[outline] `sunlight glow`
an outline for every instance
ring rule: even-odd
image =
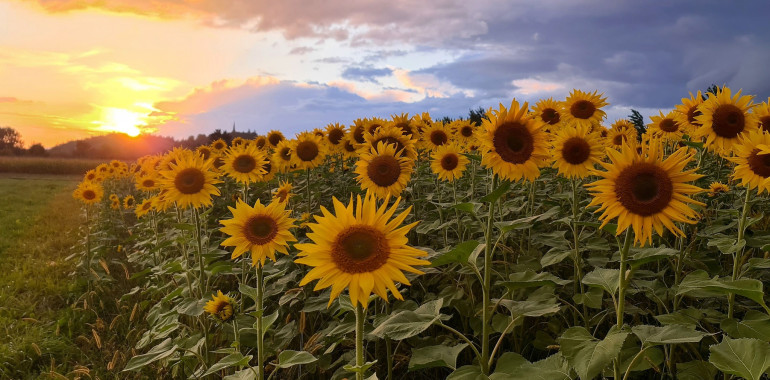
[[[102,119],[101,121],[95,121],[94,124],[98,124],[102,127],[99,129],[106,131],[111,131],[123,133],[133,137],[137,136],[142,132],[139,126],[145,124],[145,120],[146,115],[141,113],[135,112],[129,110],[117,108],[104,108]]]

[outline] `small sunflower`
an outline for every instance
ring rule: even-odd
[[[276,148],[278,147],[279,143],[280,143],[286,139],[282,133],[282,132],[276,130],[272,130],[266,136],[267,140],[271,147]]]
[[[659,137],[667,141],[681,141],[683,135],[685,131],[677,120],[676,116],[676,112],[672,111],[664,115],[661,111],[659,116],[651,116],[652,123],[648,125],[648,131],[652,133],[653,136]]]
[[[696,168],[684,170],[693,157],[685,148],[681,148],[663,160],[661,144],[654,143],[643,147],[641,153],[626,144],[622,150],[606,149],[611,162],[600,164],[608,171],[595,171],[602,179],[587,185],[593,196],[590,206],[600,206],[596,212],[603,212],[599,218],[604,226],[613,219],[618,218],[618,235],[630,227],[634,229],[635,241],[644,245],[652,240],[653,230],[661,236],[664,227],[676,235],[681,236],[684,232],[673,223],[678,222],[693,224],[699,214],[687,204],[705,205],[688,197],[704,190],[689,183],[703,176],[695,173]]]
[[[293,187],[288,181],[283,181],[276,190],[274,196],[273,194],[273,199],[279,202],[283,203],[287,203],[290,198],[294,195],[291,191],[292,191]]]
[[[607,131],[605,139],[605,145],[610,148],[618,150],[622,149],[623,145],[628,145],[634,148],[638,146],[638,131],[634,128],[612,128]]]
[[[131,195],[127,195],[123,200],[123,208],[126,209],[132,209],[135,205],[135,200],[133,196]]]
[[[468,158],[461,154],[461,148],[457,142],[453,142],[439,147],[431,154],[431,168],[434,174],[436,174],[440,180],[447,181],[453,181],[462,177],[464,170],[469,162]]]
[[[135,178],[135,185],[136,189],[141,191],[148,192],[152,192],[158,188],[158,182],[157,178],[153,175],[148,173],[148,174],[137,176]]]
[[[195,152],[202,156],[204,160],[209,160],[212,156],[214,153],[211,147],[204,145],[202,145],[195,149]]]
[[[111,200],[110,204],[110,208],[113,210],[118,210],[121,208],[121,204],[119,200]]]
[[[241,144],[232,146],[223,157],[224,165],[220,168],[227,175],[240,183],[252,183],[260,181],[261,177],[266,173],[263,166],[266,159],[263,152],[253,145]]]
[[[108,199],[111,201],[120,201],[120,199],[118,195],[113,193],[109,195]]]
[[[346,133],[345,129],[342,125],[337,123],[327,125],[326,130],[326,144],[330,147],[332,151],[337,152],[341,150],[344,137]]]
[[[364,124],[365,128],[365,133],[374,134],[378,131],[377,130],[388,124],[389,123],[380,118],[375,117],[370,119],[364,119],[366,120]]]
[[[553,100],[553,98],[546,99],[542,99],[537,102],[533,108],[533,111],[535,118],[545,124],[545,128],[551,131],[558,130],[561,124],[561,114],[562,106],[561,102]]]
[[[290,218],[290,210],[285,210],[285,203],[273,202],[264,206],[258,199],[253,208],[239,199],[235,208],[228,207],[234,218],[220,221],[223,226],[220,230],[230,236],[222,242],[222,246],[231,246],[235,247],[232,257],[233,260],[247,251],[251,252],[252,266],[263,265],[267,257],[275,261],[275,252],[287,253],[287,243],[297,241],[289,229],[294,227],[294,219]]]
[[[365,142],[364,135],[366,131],[365,124],[367,121],[367,119],[356,119],[353,124],[350,128],[349,132],[355,144],[362,144]]]
[[[737,144],[740,136],[758,129],[758,121],[756,116],[751,112],[753,96],[741,96],[741,90],[733,96],[731,90],[727,87],[722,87],[716,94],[710,93],[708,99],[697,108],[702,113],[695,119],[702,125],[697,129],[693,131],[693,137],[706,137],[705,146],[719,154],[727,156],[731,153],[733,146]]]
[[[314,134],[305,132],[298,135],[296,139],[293,143],[293,148],[294,154],[292,158],[299,169],[312,169],[323,163],[326,156],[325,146],[322,142],[322,138]]]
[[[599,134],[594,132],[589,132],[589,128],[584,125],[576,125],[562,128],[555,132],[553,143],[553,154],[554,160],[553,167],[557,169],[559,174],[567,178],[584,178],[588,176],[591,169],[593,169],[595,164],[600,162],[604,156],[604,147],[601,141]]]
[[[475,140],[475,134],[477,127],[474,123],[466,120],[457,120],[450,125],[454,134],[454,139],[461,144],[465,146],[472,144]]]
[[[344,157],[348,158],[352,158],[357,156],[357,148],[356,146],[357,144],[352,132],[351,134],[349,131],[343,139],[342,144],[342,149],[341,151]]]
[[[380,142],[376,148],[371,148],[369,152],[361,153],[359,160],[356,165],[355,172],[358,175],[356,179],[363,190],[370,190],[380,198],[399,195],[407,185],[412,173],[413,167],[413,161],[405,157],[400,156],[393,145]]]
[[[708,197],[713,197],[719,194],[726,193],[730,190],[728,185],[718,182],[712,182],[709,187]]]
[[[214,185],[221,182],[216,175],[211,169],[212,162],[203,160],[202,156],[190,154],[184,154],[179,156],[176,164],[171,164],[171,169],[160,171],[161,179],[159,180],[161,188],[166,190],[165,199],[171,202],[176,202],[179,207],[185,208],[189,206],[196,208],[212,204],[211,196],[220,194],[219,189]]]
[[[426,127],[422,132],[423,147],[428,150],[433,150],[448,143],[450,140],[450,131],[439,121],[426,126]]]
[[[259,182],[267,182],[273,179],[278,171],[277,165],[274,165],[272,159],[267,156],[262,162],[262,170],[264,173],[259,178]]]
[[[402,113],[399,115],[392,115],[392,125],[401,130],[403,135],[410,135],[415,138],[418,136],[417,124],[414,120],[409,117],[408,113]],[[427,115],[428,122],[430,122],[430,116],[426,113],[423,115]],[[420,120],[425,121],[425,118]]]
[[[701,126],[701,125],[696,119],[701,113],[698,108],[704,101],[701,91],[698,91],[696,95],[690,93],[690,97],[681,99],[682,103],[676,106],[674,110],[675,119],[683,129],[689,132],[695,130]]]
[[[231,146],[234,147],[242,145],[247,142],[246,141],[244,138],[240,137],[234,137],[231,142]]]
[[[79,184],[73,193],[73,197],[78,200],[79,200],[87,205],[91,205],[100,202],[104,194],[103,188],[101,184],[94,182],[84,181]]]
[[[152,199],[146,199],[137,205],[135,209],[135,213],[138,218],[140,218],[149,213],[149,212],[153,207],[153,203]]]
[[[597,94],[597,90],[592,93],[574,89],[563,103],[563,111],[560,115],[560,119],[567,125],[577,124],[580,125],[586,125],[590,128],[593,125],[601,123],[606,114],[601,108],[608,105],[605,98],[602,97],[603,94]]]
[[[294,153],[291,140],[284,140],[279,143],[274,152],[272,158],[272,162],[280,171],[285,172],[289,171],[292,165]]]
[[[88,181],[90,182],[99,180],[99,177],[96,171],[92,169],[92,170],[87,171],[85,175],[84,176],[84,181]]]
[[[267,139],[265,136],[258,136],[254,139],[254,143],[257,148],[261,150],[266,149],[268,144]]]
[[[204,307],[204,311],[221,322],[226,322],[233,318],[235,306],[236,305],[235,300],[218,290],[216,295],[212,295],[212,300],[209,300]]]
[[[227,142],[220,138],[212,142],[210,146],[213,151],[220,152],[224,151],[228,146]]]
[[[392,125],[388,125],[380,128],[373,134],[364,134],[365,142],[356,148],[359,153],[365,153],[375,147],[381,142],[392,145],[394,146],[397,153],[402,156],[412,159],[416,159],[418,154],[415,145],[416,140],[411,137],[413,135],[404,135],[400,129]]]
[[[758,119],[759,129],[766,133],[770,133],[770,97],[767,101],[759,104],[754,107],[752,111],[757,118]]]
[[[482,124],[483,132],[478,138],[482,155],[482,164],[504,179],[511,180],[518,180],[522,178],[531,181],[540,175],[539,168],[545,165],[550,157],[548,150],[548,138],[546,133],[542,130],[543,124],[534,119],[532,115],[528,113],[528,103],[521,105],[514,99],[511,104],[510,110],[501,104],[498,111],[489,113],[489,120],[485,119]]]
[[[726,158],[736,164],[732,177],[737,180],[741,180],[741,185],[750,189],[757,189],[759,193],[766,191],[770,192],[770,154],[770,134],[757,130],[740,136],[739,141],[734,147],[734,152],[735,156]]]
[[[403,299],[394,282],[411,285],[402,271],[423,274],[413,266],[431,264],[419,257],[428,256],[426,252],[408,246],[407,232],[417,224],[401,225],[411,210],[411,206],[404,212],[392,219],[400,202],[400,197],[389,210],[386,203],[377,208],[375,197],[370,192],[362,199],[359,195],[355,204],[352,199],[347,207],[334,197],[333,200],[335,216],[324,207],[321,208],[323,216],[315,216],[316,223],[308,225],[312,231],[306,235],[313,243],[297,244],[299,258],[295,262],[313,267],[301,281],[299,286],[303,286],[314,280],[319,280],[313,290],[318,290],[331,287],[330,304],[348,287],[352,305],[361,305],[366,308],[372,291],[387,302],[387,293],[389,289],[395,298]]]

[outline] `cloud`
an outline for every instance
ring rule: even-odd
[[[371,66],[349,66],[342,73],[342,78],[352,80],[357,80],[359,81],[376,83],[378,82],[376,78],[391,75],[394,69],[390,68],[375,68]]]
[[[316,49],[311,47],[305,46],[299,46],[301,47],[296,47],[290,50],[288,54],[295,55],[302,55],[315,51]]]

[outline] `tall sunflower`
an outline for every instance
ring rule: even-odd
[[[391,220],[400,202],[400,197],[389,210],[386,202],[377,208],[375,196],[369,193],[362,199],[359,195],[354,205],[352,198],[348,207],[333,197],[334,215],[325,208],[321,208],[323,216],[315,216],[316,223],[309,223],[312,232],[306,234],[313,243],[297,244],[299,258],[295,262],[313,267],[301,281],[299,286],[303,286],[314,280],[319,280],[314,289],[319,290],[332,286],[329,305],[347,288],[353,305],[361,305],[366,308],[372,291],[387,302],[387,293],[389,289],[396,299],[404,299],[395,285],[396,281],[407,285],[411,284],[401,271],[423,274],[413,266],[431,264],[419,257],[428,256],[425,252],[409,246],[406,235],[418,222],[401,226],[411,210],[411,206]]]
[[[475,140],[475,135],[477,127],[473,122],[464,120],[458,120],[453,122],[450,126],[454,134],[454,140],[465,146],[471,145]]]
[[[655,115],[651,116],[652,123],[648,125],[648,131],[650,131],[653,136],[659,137],[667,141],[681,141],[683,135],[686,131],[686,126],[681,125],[676,116],[676,112],[671,111],[664,115],[661,111],[659,116]]]
[[[393,145],[380,142],[376,148],[372,148],[367,152],[361,153],[359,160],[356,165],[355,172],[358,175],[356,179],[359,183],[362,189],[371,191],[379,197],[384,198],[390,196],[396,196],[400,194],[406,186],[411,176],[413,169],[413,161],[405,157],[400,156]]]
[[[322,138],[311,133],[304,132],[298,135],[293,143],[293,148],[294,154],[292,158],[299,169],[312,169],[323,163],[326,156],[326,151],[325,146],[322,142]]]
[[[327,125],[326,130],[326,142],[333,152],[339,152],[342,148],[342,143],[346,133],[345,129],[340,123],[335,123]]]
[[[101,184],[96,182],[84,181],[79,184],[73,193],[73,197],[78,200],[79,200],[87,205],[91,205],[100,202],[104,194],[104,190]]]
[[[439,147],[431,154],[431,168],[434,174],[436,174],[440,180],[447,181],[453,181],[462,177],[464,171],[469,161],[467,157],[461,154],[461,148],[457,142],[452,142]]]
[[[382,119],[377,117],[373,117],[373,118],[368,119],[367,118],[365,124],[364,122],[365,128],[365,133],[373,134],[377,132],[377,130],[383,127],[388,124],[388,122]]]
[[[149,213],[150,210],[152,210],[153,204],[152,199],[146,199],[144,200],[135,207],[135,213],[138,218],[142,218],[144,216]]]
[[[434,122],[426,126],[426,127],[422,132],[423,148],[429,150],[433,150],[448,143],[450,140],[450,133],[449,129],[445,127],[443,123],[439,121],[440,122]]]
[[[368,119],[356,119],[353,124],[350,128],[349,132],[355,144],[362,144],[365,142],[364,137],[366,130],[365,125]]]
[[[216,152],[221,152],[228,148],[227,142],[220,138],[212,142],[210,146],[212,150]]]
[[[757,130],[740,136],[739,141],[734,147],[734,152],[735,156],[726,158],[736,164],[732,177],[737,180],[741,180],[741,185],[749,189],[756,189],[760,193],[766,191],[770,192],[770,154],[770,134],[764,132],[760,130]]]
[[[375,147],[381,142],[393,145],[396,151],[402,156],[412,159],[417,159],[417,151],[415,147],[416,140],[412,138],[412,135],[404,135],[400,129],[392,125],[388,125],[378,129],[373,135],[368,133],[364,135],[365,143],[357,147],[358,152],[365,153]]]
[[[557,130],[561,124],[561,116],[563,105],[558,101],[554,101],[552,97],[547,99],[542,99],[537,102],[533,108],[533,112],[536,119],[542,122],[549,131],[553,131]]]
[[[260,175],[258,181],[261,182],[267,182],[273,179],[278,171],[278,167],[273,162],[272,158],[266,157],[262,162],[261,166],[264,173]]]
[[[755,106],[752,111],[756,116],[758,120],[759,128],[766,133],[770,133],[770,97],[768,100]]]
[[[232,257],[233,260],[246,252],[251,252],[252,266],[263,265],[267,257],[275,261],[275,252],[287,253],[288,243],[297,240],[289,230],[294,227],[295,219],[289,218],[291,210],[285,210],[285,203],[273,202],[265,206],[258,199],[253,208],[241,200],[237,200],[236,208],[228,207],[234,218],[220,221],[223,226],[220,230],[230,236],[222,242],[222,246],[231,246],[235,247]]]
[[[701,91],[698,91],[696,95],[690,93],[690,97],[681,99],[682,103],[676,106],[674,110],[675,114],[674,115],[677,122],[686,130],[690,132],[695,130],[702,125],[695,118],[701,114],[698,108],[704,101]]]
[[[605,148],[598,133],[593,132],[589,132],[589,128],[584,125],[570,126],[564,127],[555,132],[554,138],[552,143],[553,147],[553,167],[558,170],[559,175],[569,178],[584,178],[588,176],[590,170],[594,168],[595,164],[600,162],[604,156],[604,152]]]
[[[266,160],[264,153],[254,145],[242,143],[243,144],[235,145],[228,150],[223,157],[223,161],[224,165],[220,168],[224,173],[238,182],[247,184],[260,181],[262,176],[266,173],[263,167]]]
[[[352,132],[348,132],[343,139],[342,146],[342,153],[344,157],[348,158],[352,158],[357,156],[357,144],[354,136]]]
[[[612,148],[618,150],[622,149],[623,145],[628,145],[634,148],[638,145],[638,131],[634,128],[612,128],[607,131],[607,136],[604,138],[605,144],[608,148]]]
[[[290,171],[293,161],[293,157],[294,153],[291,141],[284,140],[279,143],[274,152],[272,158],[272,162],[281,172],[285,172]]]
[[[625,144],[622,150],[606,149],[611,163],[600,163],[607,171],[595,171],[602,179],[587,185],[593,197],[589,206],[599,206],[598,212],[603,212],[599,218],[603,226],[618,217],[618,235],[630,227],[634,230],[635,242],[651,243],[653,230],[661,236],[664,227],[676,235],[681,236],[684,232],[673,223],[678,222],[693,224],[698,213],[687,204],[705,205],[688,197],[704,190],[689,183],[703,176],[695,173],[697,168],[685,170],[686,165],[694,158],[685,148],[681,148],[663,160],[661,144],[653,143],[642,147],[641,152]]]
[[[268,148],[268,142],[266,137],[264,136],[257,136],[254,140],[254,144],[255,144],[257,148],[262,150]]]
[[[276,190],[274,196],[273,194],[273,199],[279,202],[283,203],[287,203],[290,198],[294,195],[291,191],[292,191],[293,187],[288,181],[283,181]]]
[[[399,115],[392,115],[392,125],[401,130],[403,135],[410,135],[415,138],[418,136],[417,123],[409,117],[408,113],[402,113]]]
[[[511,180],[518,180],[522,178],[532,181],[540,175],[539,168],[544,166],[549,158],[547,134],[542,130],[543,124],[534,119],[532,115],[528,113],[528,103],[521,105],[514,99],[511,104],[510,110],[501,104],[498,111],[488,113],[489,119],[485,119],[482,124],[483,132],[478,138],[482,155],[482,164],[504,179]]]
[[[751,112],[753,96],[746,95],[742,97],[740,89],[733,97],[731,90],[725,86],[717,91],[717,94],[709,93],[708,99],[697,108],[702,114],[696,117],[697,122],[701,124],[699,128],[693,131],[693,137],[706,137],[705,146],[719,154],[726,156],[730,154],[734,145],[738,143],[740,134],[745,134],[758,129],[758,121],[756,116]]]
[[[204,145],[198,147],[195,151],[205,159],[203,160],[209,160],[212,156],[212,154],[215,154],[211,147]]]
[[[215,185],[221,182],[216,173],[212,171],[212,161],[205,161],[200,155],[186,154],[181,154],[176,159],[176,164],[170,164],[170,169],[159,171],[160,176],[159,183],[162,189],[166,190],[164,197],[168,202],[176,202],[179,207],[185,208],[189,206],[196,208],[203,206],[207,206],[212,204],[211,196],[218,196],[220,192]]]
[[[285,138],[281,131],[276,130],[272,130],[266,136],[267,140],[271,147],[276,148],[278,147],[279,143],[280,143],[285,140]]]
[[[592,125],[599,124],[607,114],[601,108],[608,105],[605,98],[601,96],[604,94],[597,94],[597,90],[592,93],[574,89],[570,93],[570,94],[563,103],[563,111],[560,115],[560,119],[567,125],[577,124],[580,125],[586,125],[590,128]]]

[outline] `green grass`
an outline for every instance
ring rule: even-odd
[[[52,358],[62,364],[63,359],[76,354],[76,348],[58,321],[70,311],[68,297],[73,294],[75,281],[70,277],[76,263],[64,260],[78,240],[76,229],[82,222],[79,205],[70,195],[78,181],[78,177],[49,176],[45,177],[28,175],[11,177],[6,174],[0,174],[0,269],[0,355],[0,379],[7,378],[32,377],[51,363]]]
[[[108,161],[96,159],[80,159],[53,157],[18,157],[0,156],[0,173],[22,173],[45,174],[68,175],[76,175],[81,176],[87,171],[94,168],[98,165]]]

